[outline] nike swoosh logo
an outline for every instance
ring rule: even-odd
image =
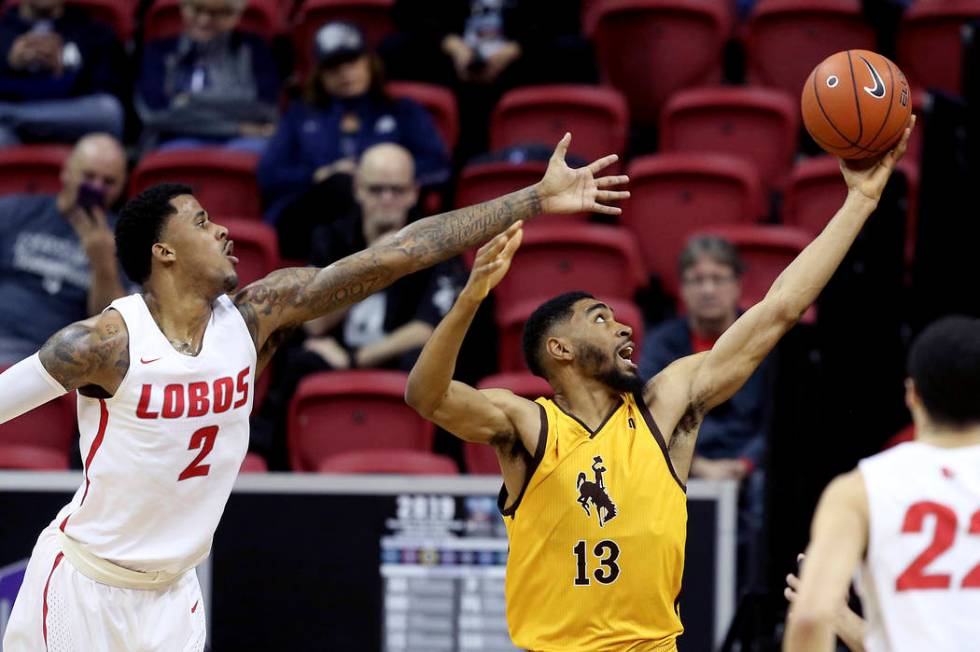
[[[192,615],[194,613],[195,613],[199,601],[196,601],[192,607],[191,610]]]
[[[148,360],[144,359],[141,356],[140,360],[142,364],[148,364],[156,361],[160,359],[159,357],[157,358],[152,359]]]
[[[875,84],[874,88],[863,87],[864,91],[876,99],[880,99],[884,97],[886,89],[883,81],[874,66],[864,57],[860,57],[869,70]]]

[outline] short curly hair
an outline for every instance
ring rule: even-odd
[[[908,372],[915,384],[916,390],[930,418],[938,424],[959,428],[980,425],[980,319],[963,316],[949,316],[932,323],[918,336],[910,350],[908,362]]]
[[[142,285],[149,277],[151,270],[152,248],[155,243],[159,242],[163,228],[168,218],[177,212],[171,201],[176,196],[193,194],[192,188],[188,185],[176,183],[165,183],[148,188],[129,201],[121,211],[115,229],[115,240],[118,259],[128,277],[134,282]]]
[[[530,371],[537,376],[547,379],[543,354],[544,344],[556,325],[568,321],[572,317],[574,304],[582,299],[595,298],[592,294],[582,291],[571,291],[555,297],[540,305],[531,315],[526,322],[523,333],[523,349],[526,362]]]

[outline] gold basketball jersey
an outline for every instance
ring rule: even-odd
[[[641,397],[624,393],[621,403],[595,433],[549,399],[537,399],[546,423],[524,487],[516,502],[503,511],[510,543],[506,575],[507,618],[512,639],[519,648],[536,651],[645,651],[675,650],[675,639],[683,632],[677,602],[683,570],[687,517],[685,490],[669,460],[665,443]],[[501,493],[501,508],[509,502],[504,488]]]

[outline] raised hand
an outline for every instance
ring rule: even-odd
[[[517,222],[509,227],[506,231],[497,236],[481,247],[478,251],[467,283],[460,296],[478,302],[483,301],[492,289],[497,285],[507,272],[514,255],[521,242],[523,233],[521,222]]]
[[[916,116],[912,115],[902,137],[897,145],[884,155],[876,159],[856,161],[848,161],[840,158],[840,168],[848,187],[850,191],[857,192],[865,197],[874,201],[879,200],[886,184],[897,163],[905,153],[912,132],[915,126]]]
[[[624,175],[597,177],[598,173],[618,160],[618,156],[614,154],[603,157],[582,168],[571,169],[564,160],[571,141],[571,134],[566,133],[557,146],[549,161],[549,165],[543,178],[536,186],[542,202],[542,210],[547,214],[589,212],[617,215],[621,214],[621,209],[606,203],[629,198],[629,192],[608,189],[628,183],[628,177]]]

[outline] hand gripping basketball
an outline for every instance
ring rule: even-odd
[[[849,191],[859,193],[865,197],[876,202],[879,200],[886,184],[897,163],[905,153],[912,132],[915,126],[916,116],[912,115],[897,145],[879,158],[854,161],[850,160],[840,159],[840,168],[848,187]]]
[[[618,160],[618,155],[612,154],[601,158],[582,168],[572,169],[565,163],[565,156],[571,142],[571,133],[566,133],[557,145],[550,159],[545,175],[537,185],[537,189],[542,202],[542,211],[552,214],[590,212],[617,215],[621,214],[621,208],[605,205],[609,202],[629,198],[629,192],[607,189],[628,183],[627,175],[617,175],[595,178],[598,173]]]

